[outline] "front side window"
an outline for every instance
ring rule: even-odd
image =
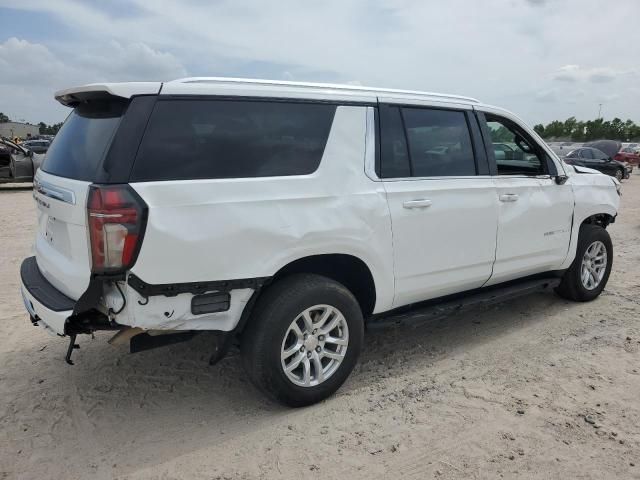
[[[266,101],[173,99],[159,101],[154,108],[136,158],[131,176],[131,181],[237,178],[302,175],[313,173],[319,166],[328,138],[336,109],[335,105],[312,103],[295,103]]]
[[[540,175],[546,173],[546,166],[539,150],[531,139],[513,123],[500,117],[485,114],[486,122],[491,139],[498,175]]]

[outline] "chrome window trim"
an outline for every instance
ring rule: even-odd
[[[496,178],[496,177],[489,175],[476,175],[472,176],[448,176],[426,177],[397,177],[391,178],[377,179],[377,181],[389,182],[402,181],[421,181],[425,180],[434,181],[461,180],[485,179],[484,180]]]
[[[514,175],[480,175],[458,176],[415,177],[406,177],[380,178],[375,171],[376,141],[378,133],[375,124],[375,107],[369,106],[366,109],[365,157],[365,174],[370,180],[378,182],[419,181],[428,180],[437,180],[441,181],[452,180],[488,179],[509,178],[521,178],[550,180],[554,177],[548,174],[540,175],[524,175],[520,174]],[[522,122],[516,122],[530,134],[531,130],[522,125]],[[423,105],[415,105],[419,107]]]
[[[434,181],[459,180],[466,180],[481,179],[485,180],[490,179],[512,178],[533,179],[550,180],[554,178],[550,175],[546,174],[544,175],[494,175],[496,176],[488,175],[460,176],[448,176],[426,177],[403,177],[387,178],[381,179],[376,177],[375,181],[389,182],[402,181],[421,181],[425,180]]]
[[[368,178],[374,181],[381,181],[375,170],[376,145],[376,141],[375,112],[374,107],[366,107],[365,153],[365,173]]]

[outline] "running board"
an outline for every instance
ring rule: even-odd
[[[138,334],[130,338],[130,353],[135,353],[161,347],[183,342],[190,340],[199,332],[195,331],[180,331],[172,332],[168,331],[165,333],[151,335],[147,332]]]
[[[504,285],[500,285],[474,290],[465,294],[455,295],[420,303],[412,307],[402,308],[402,312],[398,311],[379,315],[369,318],[367,322],[367,328],[385,328],[398,325],[416,325],[446,317],[454,313],[460,312],[472,307],[501,303],[512,299],[557,287],[562,282],[560,278],[553,277],[522,281],[516,283],[512,282]]]

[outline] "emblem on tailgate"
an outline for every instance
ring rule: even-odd
[[[34,191],[33,197],[36,202],[36,203],[45,208],[50,208],[50,204],[48,203],[36,196],[35,192]]]
[[[38,203],[47,208],[49,208],[49,204],[38,198],[35,194],[36,192],[44,196],[52,198],[66,203],[75,204],[75,195],[73,191],[44,182],[34,178],[34,197]]]

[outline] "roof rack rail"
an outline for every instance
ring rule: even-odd
[[[245,78],[225,77],[187,77],[174,80],[167,83],[207,83],[259,85],[266,86],[286,86],[308,88],[322,88],[338,90],[367,92],[372,93],[381,93],[411,95],[445,98],[460,100],[472,103],[481,103],[478,99],[471,97],[449,94],[409,90],[370,87],[357,85],[289,81]]]

